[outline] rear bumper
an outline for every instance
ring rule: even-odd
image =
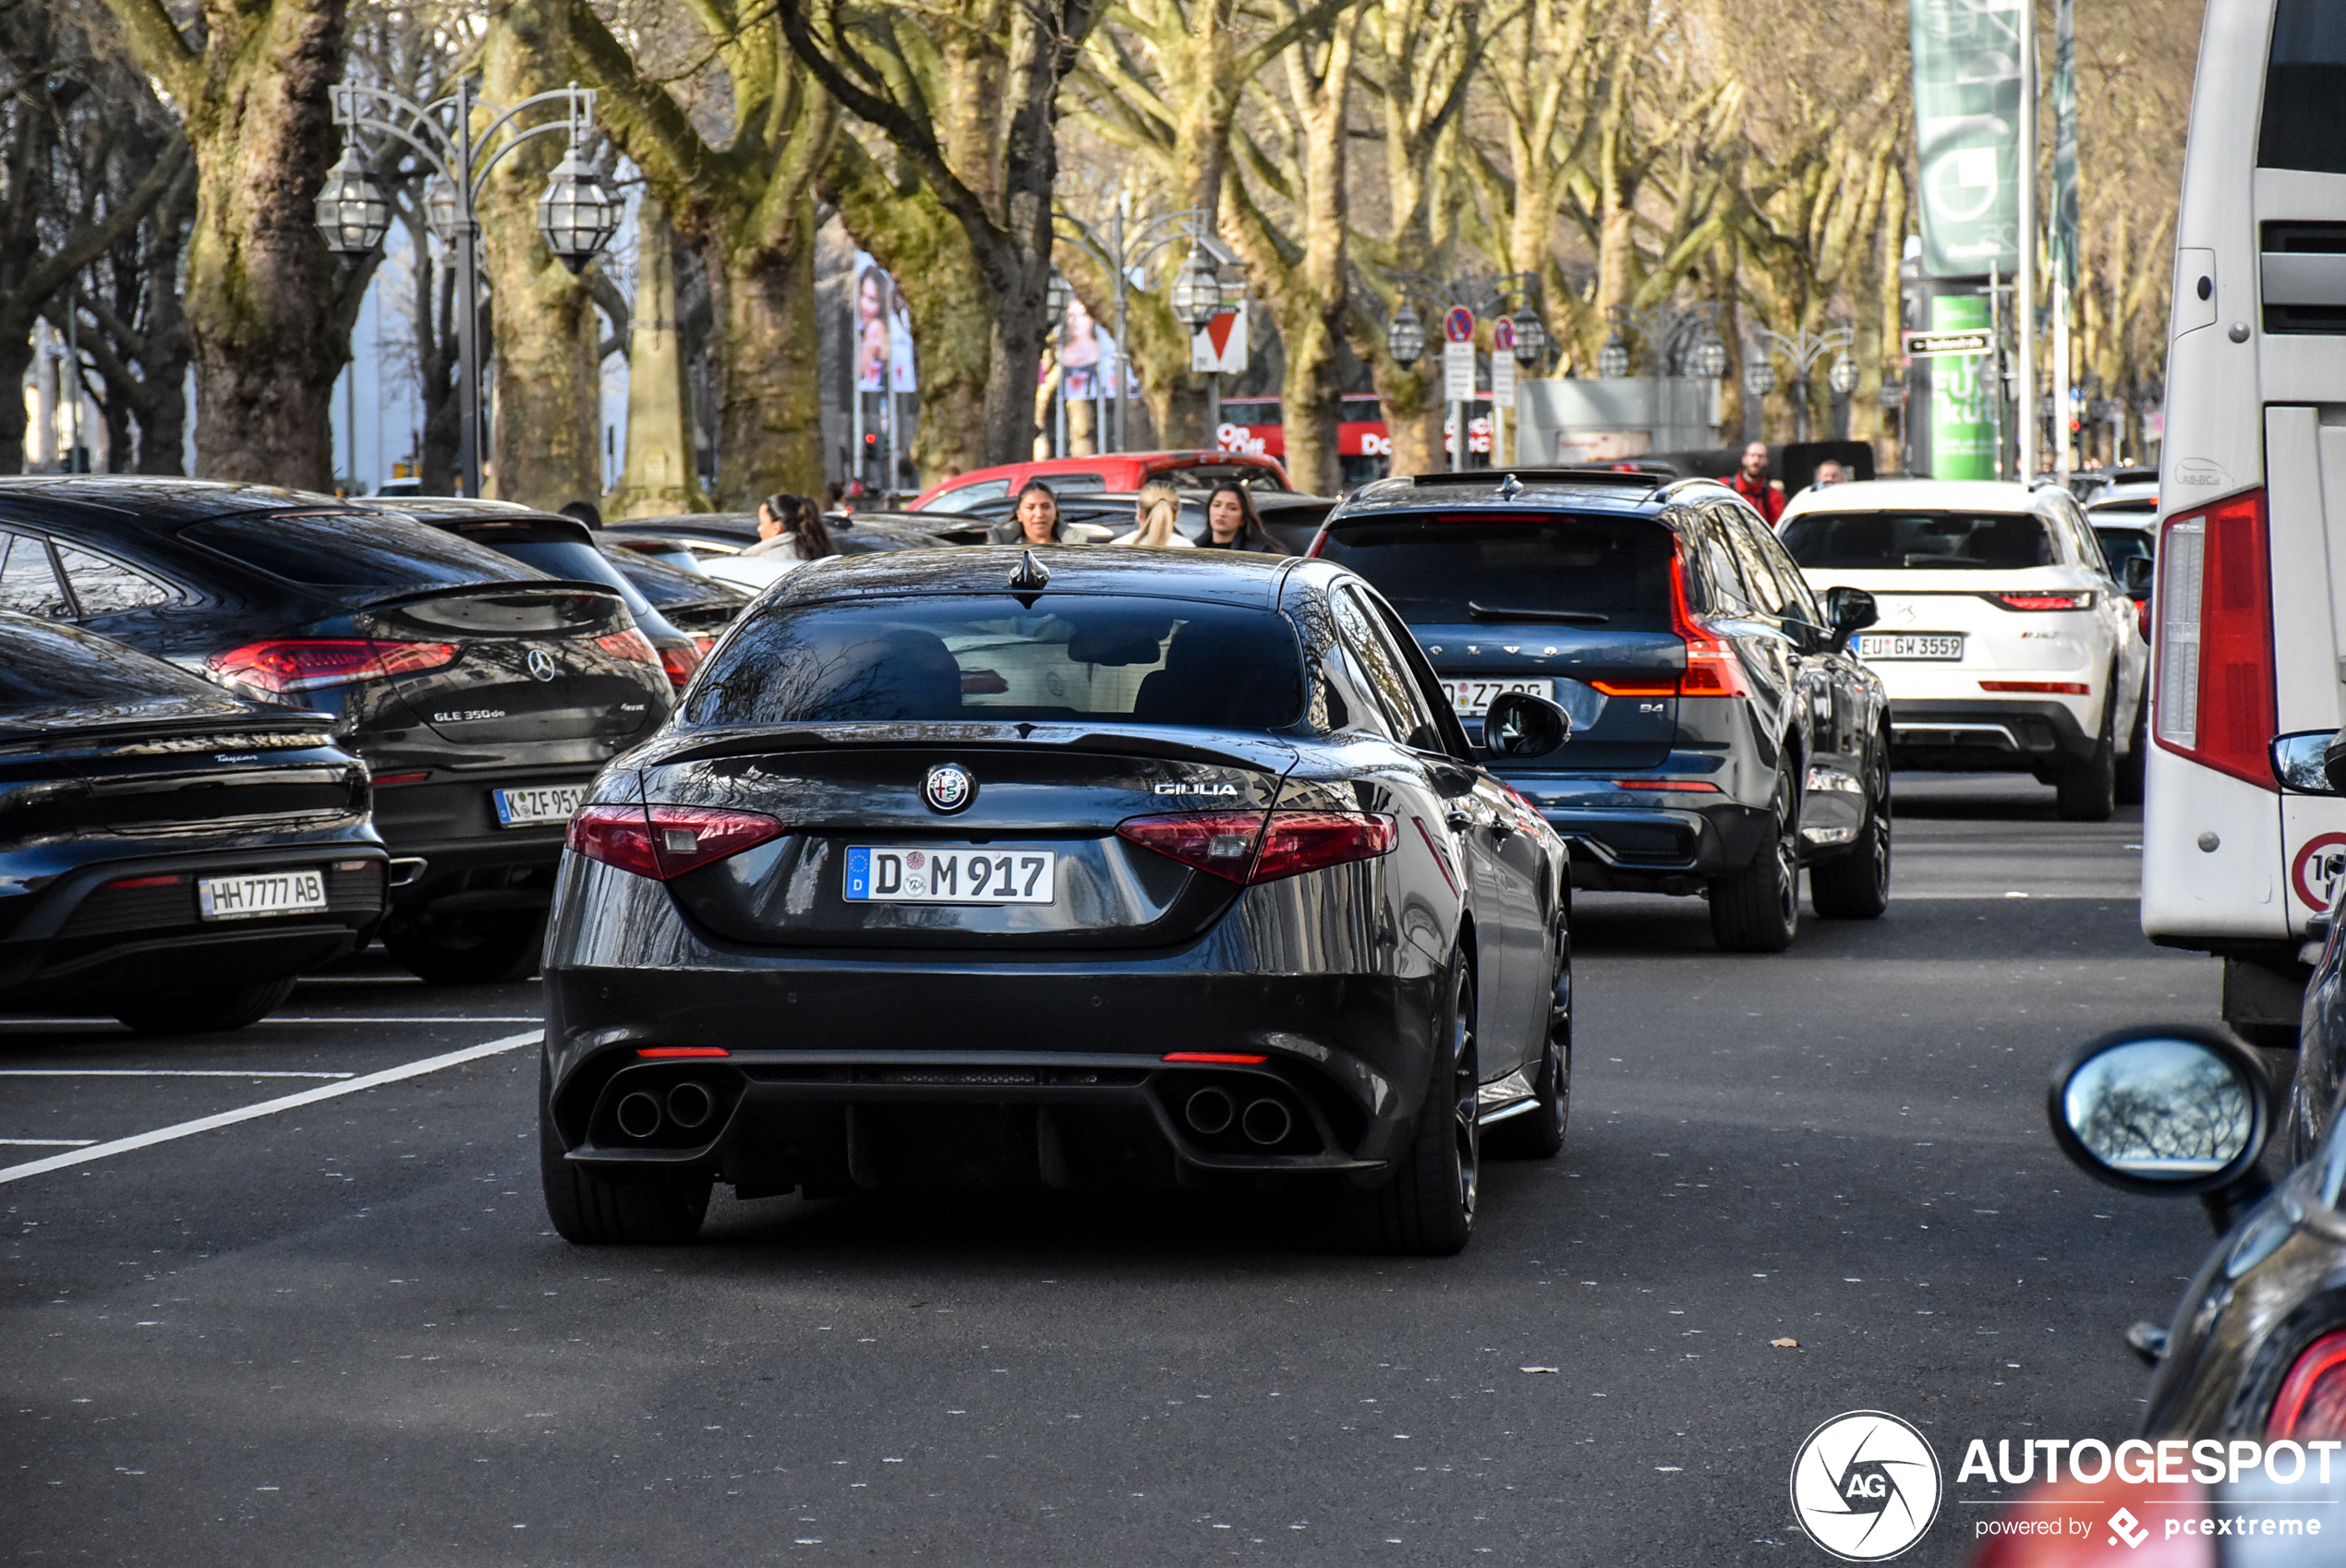
[[[1897,766],[1948,771],[2026,771],[2091,759],[2099,738],[2087,731],[2069,705],[2057,700],[2027,701],[1893,699],[1891,716],[1893,759]]]
[[[1622,788],[1614,781],[1510,777],[1506,781],[1533,802],[1570,849],[1573,886],[1593,890],[1691,892],[1711,877],[1742,869],[1759,853],[1768,836],[1767,812],[1709,790]],[[1652,783],[1698,782],[1656,775]]]
[[[105,1005],[109,999],[246,986],[316,969],[367,944],[383,917],[386,855],[379,844],[333,841],[301,846],[141,856],[92,863],[59,876],[35,895],[0,943],[0,1007],[33,1008]],[[207,874],[267,871],[284,867],[326,868],[327,910],[215,923],[200,920],[194,877]],[[118,890],[108,884],[166,874],[181,879],[168,886]]]
[[[423,784],[380,787],[375,792],[375,823],[393,857],[402,862],[391,897],[393,908],[405,913],[465,914],[543,911],[550,901],[565,834],[563,825],[510,829],[499,824],[490,798],[494,790],[564,784],[590,786],[595,773],[573,767],[435,778]]]
[[[1430,1075],[1440,960],[1407,942],[1386,948],[1390,962],[1275,965],[1249,947],[1245,899],[1198,941],[1169,950],[997,955],[973,950],[744,947],[703,938],[657,883],[582,867],[557,910],[544,973],[551,1122],[571,1158],[606,1164],[678,1164],[712,1172],[747,1192],[945,1185],[1148,1186],[1317,1176],[1374,1181],[1406,1145]],[[1275,1140],[1250,1137],[1239,1119],[1260,1100],[1276,1103],[1290,1129]],[[1212,1089],[1231,1103],[1231,1125],[1198,1127],[1185,1116],[1191,1096]],[[689,1080],[710,1098],[712,1114],[687,1126],[667,1109],[671,1093]],[[725,1050],[725,1057],[647,1061],[638,1052],[668,1045]],[[1259,1064],[1168,1064],[1167,1053],[1261,1055]],[[632,1122],[619,1107],[640,1092]]]

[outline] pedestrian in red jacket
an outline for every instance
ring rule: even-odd
[[[1731,488],[1751,504],[1772,528],[1777,526],[1785,504],[1785,497],[1781,486],[1771,479],[1768,471],[1768,450],[1764,442],[1753,441],[1745,450],[1740,467],[1729,481]]]

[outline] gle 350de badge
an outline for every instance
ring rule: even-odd
[[[1800,1447],[1791,1472],[1791,1500],[1798,1521],[1813,1541],[1830,1555],[1848,1562],[1871,1562],[1896,1557],[1920,1539],[1934,1521],[1942,1499],[1941,1474],[1933,1451],[1918,1430],[1899,1417],[1873,1410],[1841,1414],[1817,1428]]]

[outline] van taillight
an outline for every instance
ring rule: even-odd
[[[2265,493],[2256,489],[2167,521],[2159,552],[2159,588],[2155,602],[2158,635],[2153,730],[2159,743],[2207,767],[2277,792],[2267,752],[2278,723]]]
[[[2318,1338],[2301,1354],[2281,1386],[2269,1418],[2267,1436],[2269,1441],[2346,1438],[2346,1332],[2332,1332]]]
[[[1694,619],[1687,606],[1683,579],[1683,558],[1674,550],[1671,570],[1673,626],[1687,646],[1687,666],[1676,689],[1681,696],[1743,696],[1750,694],[1736,655],[1729,642],[1713,634]]]

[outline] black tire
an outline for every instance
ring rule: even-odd
[[[1779,954],[1791,947],[1798,924],[1798,795],[1793,771],[1798,762],[1787,747],[1772,796],[1768,839],[1748,867],[1709,883],[1710,917],[1715,942],[1722,951]]]
[[[2144,803],[2148,747],[2147,720],[2150,705],[2150,694],[2146,676],[2144,689],[2137,701],[2128,754],[2115,762],[2114,800],[2121,804],[2139,804]]]
[[[1478,1088],[1473,972],[1462,955],[1453,960],[1446,985],[1448,998],[1433,1023],[1437,1048],[1427,1090],[1411,1142],[1394,1180],[1371,1196],[1375,1243],[1388,1253],[1445,1257],[1461,1251],[1471,1236],[1479,1184],[1480,1141],[1476,1117]]]
[[[1569,935],[1559,933],[1558,974],[1552,993],[1555,999],[1541,1066],[1531,1083],[1538,1108],[1508,1117],[1481,1135],[1481,1152],[1512,1158],[1549,1159],[1559,1153],[1564,1144],[1568,1119],[1572,1060]]]
[[[587,1169],[566,1160],[548,1106],[547,1074],[542,1063],[539,1104],[541,1182],[548,1212],[557,1233],[577,1245],[680,1245],[691,1241],[703,1224],[714,1181],[709,1173],[657,1170],[618,1177]]]
[[[260,1020],[286,1002],[297,982],[294,976],[251,985],[142,998],[115,1007],[113,1014],[128,1028],[145,1034],[171,1035],[241,1029]]]
[[[438,984],[478,984],[518,982],[534,972],[543,953],[545,919],[542,914],[504,912],[433,920],[429,918],[387,928],[381,936],[385,947],[396,960],[427,982]]]
[[[1893,817],[1887,738],[1879,738],[1868,759],[1868,817],[1850,850],[1839,859],[1809,868],[1809,901],[1820,918],[1867,920],[1879,918],[1889,907],[1893,860]]]
[[[2116,677],[2114,669],[2107,692],[2096,748],[2090,759],[2063,766],[2055,776],[2058,816],[2064,821],[2102,822],[2112,816],[2116,802],[2117,772],[2113,734],[2116,705]]]

